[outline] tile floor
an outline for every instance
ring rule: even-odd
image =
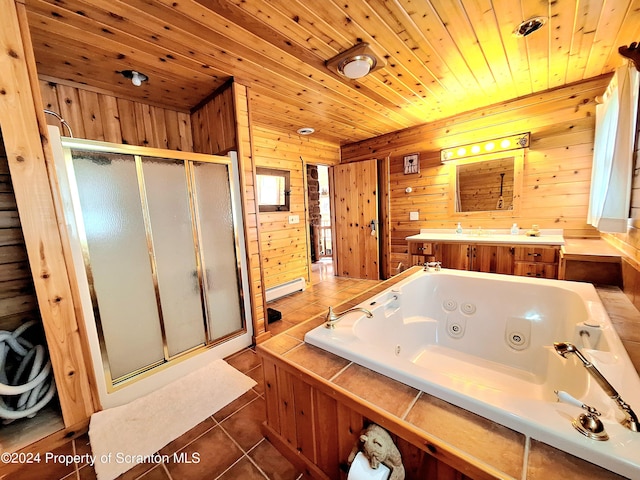
[[[200,462],[196,464],[177,463],[159,464],[140,464],[119,477],[122,480],[183,480],[210,479],[227,480],[238,479],[249,480],[258,479],[295,480],[303,477],[261,434],[261,425],[265,419],[262,370],[258,356],[251,347],[228,358],[228,363],[259,382],[254,388],[162,449],[159,453],[171,455],[175,452],[185,453],[189,458],[192,453],[199,452]],[[274,335],[302,322],[310,317],[327,310],[330,305],[335,305],[351,298],[378,283],[377,281],[351,279],[333,276],[332,262],[322,261],[313,265],[311,283],[305,291],[292,294],[272,302],[268,306],[282,312],[282,319],[268,326]],[[89,465],[62,465],[42,464],[29,466],[5,476],[3,480],[60,480],[96,480],[95,470]],[[85,454],[91,452],[87,434],[55,450],[57,454]]]

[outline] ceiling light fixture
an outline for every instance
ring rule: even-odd
[[[539,29],[546,24],[547,18],[545,17],[533,17],[528,20],[524,21],[516,27],[513,33],[516,37],[525,37],[531,34]]]
[[[131,70],[124,70],[119,72],[121,74],[126,78],[130,79],[133,85],[138,87],[142,85],[142,83],[148,80],[148,76],[144,74],[137,71]]]
[[[297,130],[297,133],[301,135],[310,135],[314,133],[315,131],[315,129],[310,127],[304,127]]]
[[[334,57],[326,62],[326,67],[350,79],[358,79],[363,77],[374,71],[386,66],[386,62],[382,56],[376,54],[368,43],[360,43]]]

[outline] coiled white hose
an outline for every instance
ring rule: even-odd
[[[34,345],[22,337],[23,332],[36,323],[34,320],[25,323],[12,332],[0,331],[0,418],[6,419],[6,424],[13,420],[27,417],[31,418],[54,397],[56,389],[52,374],[51,363],[47,357],[45,348],[41,345]],[[18,366],[13,373],[13,377],[10,382],[7,375],[7,357],[11,351],[19,359],[15,362]]]

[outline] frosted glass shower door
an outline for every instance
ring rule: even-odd
[[[73,145],[64,150],[63,182],[65,218],[68,222],[74,265],[82,265],[84,272],[78,275],[84,316],[95,321],[87,324],[95,369],[103,368],[107,395],[129,386],[139,379],[155,377],[161,364],[185,362],[213,351],[233,353],[236,346],[246,346],[251,342],[245,316],[249,312],[242,292],[248,283],[242,277],[244,256],[238,254],[244,241],[234,201],[239,201],[238,180],[232,173],[237,167],[235,156],[228,158],[182,152],[173,158],[170,151],[107,144],[82,140],[69,140]]]
[[[240,295],[239,264],[236,254],[236,245],[231,197],[229,170],[227,165],[193,162],[197,208],[199,214],[200,244],[205,280],[209,332],[210,340],[220,339],[244,328],[242,307]]]
[[[198,271],[196,246],[194,240],[195,232],[191,213],[187,171],[185,162],[181,160],[147,157],[142,157],[142,165],[153,248],[155,259],[157,280],[168,353],[169,358],[206,342],[204,315],[201,294],[200,276]]]
[[[72,150],[74,183],[77,187],[76,206],[76,222],[81,226],[78,231],[84,232],[83,253],[89,266],[87,273],[97,321],[101,326],[111,379],[119,378],[143,368],[164,361],[163,341],[150,262],[135,161],[132,155],[113,153],[97,153]]]

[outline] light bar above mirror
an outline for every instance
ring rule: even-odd
[[[441,162],[446,162],[491,153],[497,153],[529,147],[530,139],[530,133],[522,133],[515,135],[507,136],[486,141],[478,142],[449,148],[441,150]]]

